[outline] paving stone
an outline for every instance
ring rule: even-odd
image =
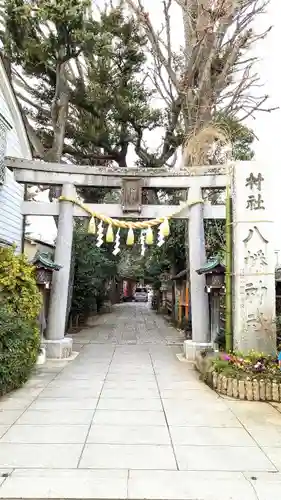
[[[17,423],[21,425],[63,425],[89,424],[92,419],[94,411],[92,410],[73,410],[69,411],[61,410],[27,410],[19,419]]]
[[[262,451],[260,448],[246,447],[216,446],[175,446],[175,451],[180,470],[217,471],[242,471],[240,472],[249,471],[276,471],[276,468]]]
[[[0,468],[0,499],[1,497],[1,485],[6,481],[8,476],[13,472],[13,469],[8,469]]]
[[[92,424],[87,441],[88,443],[119,444],[131,444],[129,445],[139,444],[170,445],[170,438],[168,430],[166,426],[153,426],[131,425],[124,426],[116,425],[102,425]]]
[[[146,373],[145,374],[137,373],[108,373],[107,377],[106,378],[106,383],[113,382],[118,383],[121,385],[128,382],[134,382],[140,384],[144,386],[148,383],[151,383],[156,384],[156,382],[154,374],[150,374]]]
[[[7,399],[12,399],[16,398],[17,399],[33,400],[45,389],[43,388],[36,388],[38,389],[30,388],[26,388],[26,386],[23,386],[23,387],[17,390],[10,393],[6,396],[5,395],[4,401],[9,400]]]
[[[55,388],[56,389],[63,389],[61,390],[67,389],[65,390],[72,389],[73,391],[86,390],[94,389],[98,389],[103,386],[104,381],[102,380],[93,380],[89,379],[85,380],[81,379],[83,380],[68,380],[64,381],[56,380],[49,384],[48,386],[48,390]]]
[[[22,415],[23,411],[23,409],[19,410],[12,410],[0,409],[0,425],[11,425],[15,423],[18,418]]]
[[[199,390],[208,391],[208,388],[204,384],[197,380],[188,380],[184,377],[182,377],[182,380],[172,381],[166,380],[162,382],[158,379],[160,392],[166,391],[169,390],[177,391],[186,390]]]
[[[100,400],[107,399],[146,399],[146,400],[151,399],[159,399],[159,392],[156,386],[153,388],[140,387],[136,392],[136,390],[131,388],[126,389],[120,389],[118,388],[114,389],[110,389],[104,388],[101,393]]]
[[[0,425],[0,438],[6,433],[10,426],[8,425]]]
[[[165,500],[249,500],[257,500],[255,493],[249,482],[239,473],[220,472],[166,471],[129,471],[128,493],[129,499],[136,500],[142,499]]]
[[[279,472],[281,472],[281,447],[263,447],[262,449],[267,456],[274,465]]]
[[[176,469],[176,464],[172,448],[171,446],[159,445],[152,445],[98,444],[87,444],[83,452],[81,461],[79,467],[83,468],[122,469],[150,469],[171,470]]]
[[[121,374],[126,376],[128,374],[145,375],[143,376],[150,375],[154,375],[154,371],[152,366],[151,361],[144,363],[139,361],[136,365],[137,359],[133,360],[128,359],[125,365],[123,361],[116,362],[113,358],[108,374]]]
[[[100,399],[97,408],[99,410],[120,410],[124,411],[129,410],[133,411],[137,410],[146,411],[152,410],[153,411],[162,411],[162,405],[160,399],[126,399],[117,398],[113,399]]]
[[[230,446],[250,446],[257,447],[256,442],[251,437],[243,428],[211,427],[175,427],[171,426],[170,431],[172,440],[175,445],[213,446],[217,445]]]
[[[0,448],[0,468],[65,468],[76,468],[80,457],[83,445],[79,444],[33,444],[11,443],[1,443]]]
[[[181,414],[192,413],[196,413],[207,414],[212,412],[215,413],[229,413],[229,409],[224,403],[223,399],[215,399],[207,401],[203,400],[204,399],[198,400],[169,400],[171,399],[166,400],[162,398],[163,405],[166,412],[175,411]]]
[[[251,427],[266,426],[268,429],[274,427],[281,427],[281,422],[280,413],[273,407],[269,404],[261,402],[245,401],[237,401],[229,400],[225,399],[225,402],[230,409],[237,415],[242,424],[247,427]]]
[[[103,499],[127,499],[127,480],[128,472],[120,470],[57,470],[53,469],[39,470],[27,470],[17,470],[8,478],[0,489],[0,498],[12,498],[47,499],[51,498],[56,499],[60,498],[77,499],[77,498],[86,499],[92,498]]]
[[[181,399],[182,400],[190,400],[197,401],[195,400],[204,401],[214,401],[221,397],[209,389],[208,388],[198,389],[164,389],[164,390],[160,388],[160,393],[162,398],[166,400],[170,399],[177,400]]]
[[[0,441],[0,447],[2,442],[18,443],[37,444],[43,443],[48,444],[65,444],[63,443],[81,444],[85,442],[89,428],[89,425],[13,425],[10,429]]]
[[[70,385],[73,380],[79,380],[94,381],[99,380],[101,381],[105,379],[108,369],[108,363],[105,368],[101,369],[97,369],[94,371],[77,371],[69,372],[65,374],[64,373],[57,377],[56,380],[58,382],[62,385],[66,382],[70,383]]]
[[[227,409],[224,411],[215,411],[207,410],[209,411],[193,412],[191,411],[181,412],[176,408],[170,408],[165,412],[169,426],[198,426],[203,427],[207,426],[212,427],[241,427],[241,423],[239,421],[231,411]]]
[[[102,410],[96,410],[93,420],[93,423],[101,425],[118,425],[122,426],[133,425],[150,425],[155,426],[159,425],[162,426],[166,424],[164,413],[159,411],[122,411],[114,410],[110,411]]]
[[[29,406],[31,405],[34,399],[35,398],[17,398],[16,395],[13,398],[9,397],[4,397],[0,399],[0,413],[1,411],[2,410],[24,410]]]
[[[261,447],[281,447],[281,427],[279,426],[273,427],[275,426],[267,426],[265,431],[265,426],[255,426],[253,425],[249,427],[245,426],[248,432],[257,443]]]
[[[258,500],[280,500],[281,484],[281,474],[279,473],[271,474],[273,473],[244,473],[245,476],[251,484],[253,488],[256,493]]]
[[[128,380],[118,381],[115,379],[113,380],[109,380],[111,381],[106,380],[104,386],[103,385],[103,390],[113,389],[116,390],[124,390],[128,389],[137,391],[139,389],[143,389],[145,386],[145,389],[153,389],[158,391],[158,389],[157,384],[155,380],[154,381],[134,380]]]
[[[85,398],[81,399],[67,398],[46,398],[40,397],[30,406],[29,410],[66,410],[64,411],[73,410],[94,410],[97,406],[98,399],[94,398]]]
[[[71,384],[66,388],[60,387],[54,388],[48,388],[43,391],[40,395],[41,397],[54,399],[55,398],[75,398],[79,399],[88,398],[98,398],[101,392],[102,388],[102,383],[97,386],[90,387],[84,388],[71,388]]]

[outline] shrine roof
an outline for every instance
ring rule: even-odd
[[[206,274],[206,273],[214,271],[217,268],[221,268],[222,271],[225,271],[225,265],[224,265],[219,257],[212,257],[199,269],[197,271],[198,274]]]
[[[61,269],[62,266],[59,265],[54,262],[50,253],[38,251],[35,255],[33,260],[32,263],[36,266],[40,266],[45,268],[49,270],[53,270],[57,271]]]

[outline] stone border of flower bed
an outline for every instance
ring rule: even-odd
[[[275,380],[263,379],[245,378],[244,380],[224,375],[224,373],[219,373],[212,368],[212,362],[217,355],[218,354],[212,352],[204,353],[200,352],[196,354],[195,363],[195,368],[202,374],[202,380],[219,394],[241,400],[256,401],[281,402],[281,382]]]
[[[214,371],[209,374],[208,381],[214,390],[215,390],[220,394],[242,400],[256,401],[281,402],[281,383],[277,382],[278,381],[249,379],[242,380],[225,376]]]

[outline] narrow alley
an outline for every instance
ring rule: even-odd
[[[123,304],[114,307],[113,313],[98,317],[94,325],[75,335],[75,351],[80,352],[73,361],[50,361],[38,368],[32,378],[24,387],[0,400],[0,498],[106,499],[229,500],[275,500],[281,496],[281,406],[262,403],[242,402],[218,396],[202,382],[190,363],[179,361],[176,354],[180,353],[183,340],[181,334],[143,304]]]

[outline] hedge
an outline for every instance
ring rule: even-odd
[[[34,269],[28,262],[24,255],[15,255],[13,248],[0,248],[0,396],[21,386],[28,378],[37,358],[40,344],[40,338],[37,320],[41,306],[41,295],[36,285]]]
[[[0,307],[0,394],[1,396],[10,391],[19,387],[28,380],[29,376],[37,358],[40,344],[40,337],[38,328],[35,320],[28,320],[20,316],[13,311],[8,311],[6,307],[2,305]]]

